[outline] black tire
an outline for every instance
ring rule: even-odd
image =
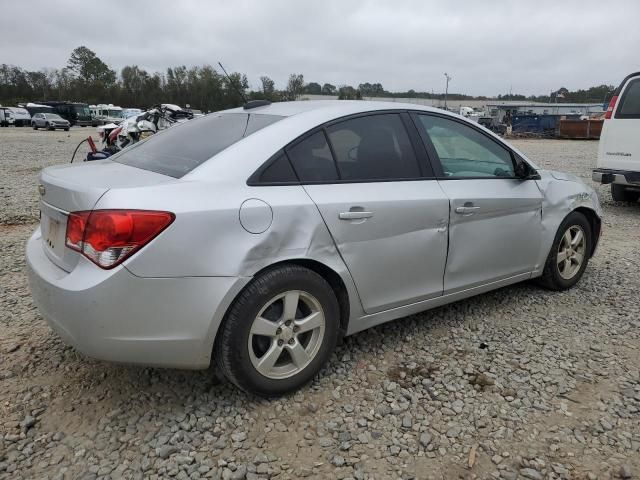
[[[69,131],[71,129],[68,127],[63,129],[66,131]]]
[[[55,128],[53,127],[48,123],[46,123],[45,126],[46,129],[51,131],[55,131]]]
[[[559,291],[568,289],[577,284],[586,269],[592,247],[592,233],[590,224],[586,217],[582,213],[574,211],[566,217],[559,227],[550,251],[546,261],[542,276],[538,278],[538,283],[546,288]],[[558,256],[561,241],[566,232],[573,227],[580,227],[584,233],[585,243],[584,254],[582,262],[579,269],[570,279],[564,278],[561,274],[558,262]]]
[[[340,309],[335,295],[331,287],[325,279],[311,270],[295,265],[286,265],[267,270],[252,280],[239,295],[227,312],[218,332],[213,352],[216,365],[229,381],[246,392],[266,397],[278,396],[295,390],[312,380],[329,358],[335,347],[338,338]],[[325,317],[324,334],[317,353],[306,367],[289,377],[280,379],[273,379],[263,375],[255,368],[251,360],[248,345],[250,332],[253,321],[263,308],[277,295],[294,290],[306,292],[316,298],[321,306]]]
[[[38,130],[38,128],[36,124],[34,123],[31,125],[33,126],[33,130]]]
[[[612,197],[614,201],[627,202],[636,202],[640,197],[640,192],[628,189],[626,186],[617,184],[611,184],[611,191]]]

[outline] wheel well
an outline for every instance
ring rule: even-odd
[[[601,229],[601,220],[593,210],[585,207],[580,207],[574,210],[581,213],[586,217],[589,222],[591,229],[592,235],[592,239],[598,239],[600,235]],[[595,250],[597,242],[593,240],[591,247],[591,251],[589,255],[591,257]]]
[[[335,294],[339,305],[340,313],[340,337],[343,337],[346,333],[348,326],[350,312],[350,308],[348,292],[344,283],[339,274],[329,267],[317,261],[309,259],[291,259],[270,265],[259,271],[253,276],[258,276],[262,271],[287,264],[293,264],[301,266],[313,271],[321,276],[328,282]]]

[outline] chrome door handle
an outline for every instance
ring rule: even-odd
[[[460,207],[456,207],[455,212],[459,214],[466,215],[471,215],[475,213],[475,211],[479,210],[481,208],[477,206],[462,206]]]
[[[365,219],[369,218],[373,216],[373,212],[365,211],[350,211],[348,212],[343,212],[339,213],[339,219],[344,220],[350,220]]]

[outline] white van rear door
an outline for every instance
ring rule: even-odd
[[[616,170],[633,171],[640,171],[640,76],[636,76],[629,79],[620,91],[613,115],[610,119],[605,120],[599,146],[598,167]]]

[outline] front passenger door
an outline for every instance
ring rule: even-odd
[[[436,159],[437,177],[450,202],[449,248],[444,278],[444,294],[451,293],[506,279],[525,279],[530,272],[540,267],[536,264],[539,255],[542,229],[541,222],[542,195],[535,181],[517,178],[515,174],[515,162],[512,152],[492,137],[462,121],[437,115],[415,114],[414,118],[428,149]]]

